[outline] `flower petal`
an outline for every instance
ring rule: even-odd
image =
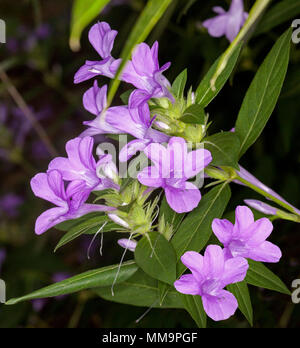
[[[51,228],[52,227],[64,221],[68,220],[69,219],[64,216],[68,212],[68,208],[60,207],[56,207],[45,211],[37,218],[35,225],[35,232],[38,236],[39,235],[45,232]]]
[[[200,283],[202,282],[205,276],[203,268],[203,256],[200,254],[194,251],[189,251],[184,253],[181,257],[181,261],[186,267],[190,269],[195,279]]]
[[[157,187],[155,188],[162,187],[164,183],[164,182],[160,175],[160,174],[157,168],[153,166],[149,167],[147,167],[142,170],[137,176],[138,181],[142,184],[149,187]]]
[[[192,295],[199,295],[200,291],[199,286],[192,274],[188,274],[180,277],[180,279],[179,279],[174,282],[174,286],[178,292],[185,294]]]
[[[279,261],[282,255],[280,248],[270,242],[266,241],[256,247],[253,247],[248,253],[247,257],[256,261],[265,262],[275,263]]]
[[[219,219],[215,218],[212,223],[212,229],[215,235],[222,244],[225,245],[231,240],[233,229],[233,224],[229,221],[225,219]]]
[[[166,186],[165,189],[166,198],[169,205],[174,211],[178,213],[182,213],[191,211],[198,206],[201,199],[201,194],[199,190],[196,186],[188,182],[184,184],[190,188],[181,189],[175,188],[171,186]]]
[[[222,287],[224,287],[230,284],[243,281],[246,276],[249,266],[247,261],[245,258],[239,257],[235,257],[225,261],[223,277],[222,278]]]
[[[217,296],[202,296],[202,300],[204,309],[206,313],[209,317],[215,321],[225,320],[234,314],[238,306],[238,303],[234,295],[229,292],[225,290],[221,290]]]
[[[204,256],[204,270],[206,277],[211,278],[215,278],[217,279],[222,277],[223,276],[224,268],[224,256],[223,251],[221,247],[217,245],[208,245],[205,251]]]

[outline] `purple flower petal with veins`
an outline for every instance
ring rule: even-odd
[[[174,284],[176,290],[184,294],[195,295],[201,296],[204,309],[207,315],[214,320],[218,321],[227,319],[234,314],[238,306],[235,296],[223,288],[230,284],[242,281],[245,277],[249,266],[247,260],[241,257],[237,257],[233,259],[226,260],[224,256],[224,252],[220,246],[214,245],[208,245],[203,256],[197,252],[191,251],[186,252],[181,258],[182,263],[191,270],[192,274],[186,274],[180,277]]]
[[[232,0],[231,5],[227,13],[222,7],[214,7],[213,11],[219,14],[213,18],[206,20],[202,23],[204,27],[208,29],[209,34],[214,37],[220,37],[225,35],[228,40],[232,42],[239,32],[245,21],[247,19],[248,13],[244,12],[243,0]]]
[[[31,181],[31,187],[35,195],[56,205],[56,207],[48,210],[43,213],[37,218],[35,226],[35,231],[38,235],[43,233],[55,225],[67,220],[78,218],[91,212],[100,211],[111,211],[115,209],[113,208],[101,205],[89,204],[85,203],[91,190],[87,190],[85,181],[76,180],[71,182],[65,190],[62,174],[57,170],[51,170],[46,173],[40,173],[34,176]]]
[[[121,61],[120,59],[116,60],[111,56],[111,53],[113,46],[115,38],[118,32],[111,29],[108,23],[104,22],[100,22],[93,25],[89,31],[89,40],[91,44],[98,53],[102,60],[98,61],[86,61],[84,65],[77,71],[74,77],[74,83],[79,83],[94,77],[100,75],[106,76],[113,79]]]
[[[200,149],[188,153],[187,148],[187,144],[183,138],[173,137],[169,141],[167,149],[162,145],[157,143],[153,143],[147,146],[144,151],[146,155],[154,164],[154,166],[144,168],[138,175],[138,179],[143,185],[156,188],[160,187],[164,188],[167,201],[171,208],[176,212],[181,213],[190,211],[197,207],[201,199],[201,194],[198,188],[193,184],[187,180],[193,177],[203,170],[212,160],[211,154],[208,150]]]
[[[277,209],[265,203],[258,200],[247,199],[249,200],[244,200],[245,203],[252,208],[263,213],[263,214],[270,215],[276,215],[277,213]]]
[[[235,257],[239,256],[263,262],[269,262],[273,263],[278,262],[282,255],[280,249],[275,245],[267,241],[266,240],[273,230],[273,226],[269,219],[264,218],[254,221],[254,217],[252,212],[247,206],[238,206],[236,209],[236,218],[234,226],[229,220],[214,219],[212,225],[213,232],[219,240],[224,245],[224,249],[227,257]]]

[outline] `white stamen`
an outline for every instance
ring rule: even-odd
[[[93,243],[99,233],[100,233],[107,223],[106,221],[98,230],[95,235],[94,235],[90,244],[87,251],[87,258],[90,259],[90,250]],[[101,246],[101,253],[100,253],[102,257],[102,244]],[[103,242],[103,238],[102,240],[101,244]]]

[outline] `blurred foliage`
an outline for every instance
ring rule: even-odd
[[[95,240],[88,260],[86,252],[93,236],[83,235],[77,240],[53,253],[54,248],[63,233],[55,230],[38,237],[33,232],[35,219],[46,207],[40,200],[34,198],[29,185],[30,178],[39,171],[44,171],[51,157],[39,136],[29,125],[24,131],[24,143],[16,141],[20,130],[12,121],[19,126],[27,121],[24,115],[15,116],[15,102],[0,83],[0,105],[7,112],[6,121],[0,123],[0,171],[1,181],[0,198],[12,192],[25,200],[17,208],[17,215],[11,216],[2,208],[0,212],[0,249],[5,249],[7,256],[0,271],[0,275],[7,283],[7,292],[10,298],[22,295],[53,282],[53,276],[62,273],[72,275],[91,269],[119,262],[122,251],[116,244],[117,236],[113,233],[104,235],[103,257],[99,253],[100,240]],[[7,43],[0,46],[0,65],[36,116],[47,109],[49,115],[38,119],[46,131],[58,153],[64,154],[64,144],[83,130],[82,122],[90,117],[82,108],[82,95],[90,83],[73,85],[73,75],[86,59],[93,59],[94,52],[87,39],[88,28],[83,30],[81,42],[81,50],[75,53],[69,49],[69,39],[72,1],[21,0],[17,6],[13,1],[1,0],[0,12],[7,25]],[[299,138],[300,46],[292,45],[289,69],[278,104],[262,135],[242,160],[241,164],[267,185],[271,187],[295,206],[300,206],[300,145]],[[146,309],[103,301],[90,291],[61,298],[49,299],[42,303],[24,303],[14,306],[0,306],[0,327],[196,327],[186,311],[167,309],[163,310],[153,309],[138,324],[134,323]],[[221,0],[200,1],[194,0],[170,6],[148,37],[147,42],[151,44],[156,40],[160,42],[160,62],[171,61],[172,65],[166,75],[171,82],[186,67],[188,72],[188,86],[196,87],[209,68],[228,46],[226,38],[215,39],[209,36],[200,22],[212,15],[212,6],[228,6]],[[211,131],[221,130],[228,131],[233,127],[245,93],[258,67],[281,33],[289,27],[292,20],[300,14],[293,11],[293,18],[286,18],[268,31],[260,29],[244,48],[233,76],[207,109],[213,122]],[[300,327],[300,306],[292,305],[290,298],[285,295],[249,287],[254,309],[254,327]],[[272,241],[281,247],[283,254],[281,262],[270,267],[287,285],[300,276],[300,226],[293,223],[276,221]],[[104,20],[120,32],[115,45],[116,56],[121,52],[134,24],[146,2],[142,0],[112,1],[94,20]],[[247,198],[258,198],[255,193],[242,187],[232,186],[233,193],[228,212]],[[211,327],[249,327],[241,313],[237,312],[236,316],[223,323],[208,322]],[[113,103],[120,104],[120,95],[126,91],[122,83]],[[247,11],[253,1],[247,0],[245,4]]]

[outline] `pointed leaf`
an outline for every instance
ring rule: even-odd
[[[184,90],[186,85],[187,79],[187,69],[185,69],[185,70],[181,72],[173,82],[171,90],[174,96],[178,98],[182,98],[184,94]]]
[[[187,108],[183,113],[183,115],[179,120],[185,123],[190,124],[200,124],[204,125],[206,120],[206,116],[203,107],[197,104],[194,104]]]
[[[105,267],[88,271],[62,281],[43,288],[39,290],[35,291],[30,294],[17,298],[13,298],[6,302],[7,305],[12,305],[24,301],[33,299],[50,297],[63,295],[72,293],[87,289],[95,288],[101,286],[107,286],[113,283],[114,280],[118,271],[119,265],[112,265]],[[129,278],[136,272],[138,268],[134,261],[127,261],[121,266],[119,274],[117,279],[117,283],[122,282]]]
[[[152,277],[172,285],[176,279],[176,255],[171,243],[168,242],[164,236],[156,232],[152,232],[145,236],[139,241],[135,250],[135,259],[137,263],[143,270],[146,273]]]
[[[235,132],[239,137],[241,141],[240,150],[240,156],[242,156],[247,150],[257,139],[262,132],[274,109],[280,93],[288,67],[291,35],[291,29],[289,29],[279,38],[268,55],[263,63],[258,70],[247,92],[242,104],[235,126]]]
[[[207,316],[204,310],[202,302],[201,296],[197,296],[187,295],[181,294],[182,301],[185,308],[189,313],[199,328],[206,328]]]

